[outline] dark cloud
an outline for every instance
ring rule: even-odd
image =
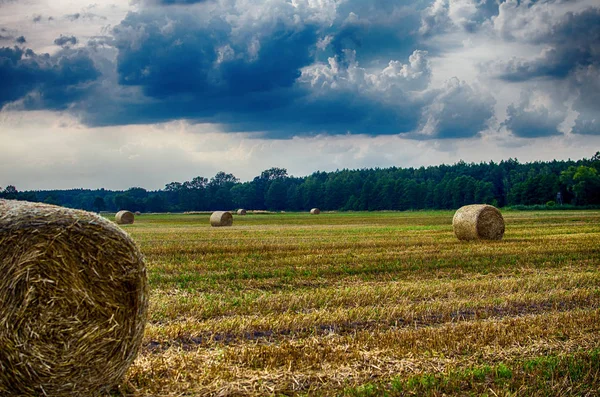
[[[571,83],[571,87],[577,90],[578,95],[573,104],[573,109],[579,112],[572,130],[573,133],[592,135],[600,135],[600,65],[591,65],[587,67],[578,69],[573,75]]]
[[[594,135],[600,135],[600,121],[597,117],[591,118],[578,117],[575,122],[575,124],[572,129],[572,132],[577,134]]]
[[[398,29],[392,22],[403,19],[406,12],[398,13],[400,2],[382,1],[379,9],[364,2],[350,1],[343,6],[355,5],[330,20],[317,22],[314,15],[302,15],[299,10],[282,8],[257,20],[248,19],[241,9],[229,10],[229,17],[224,13],[199,15],[178,8],[163,10],[150,9],[129,15],[113,31],[113,44],[117,50],[117,76],[120,86],[139,90],[144,96],[136,96],[130,91],[115,99],[100,103],[95,97],[94,106],[84,106],[82,112],[85,122],[94,125],[149,123],[184,118],[192,121],[218,123],[226,131],[257,131],[270,138],[288,138],[296,135],[333,134],[407,134],[418,139],[464,137],[473,136],[483,129],[492,115],[493,99],[463,82],[453,80],[439,90],[428,90],[431,72],[426,52],[410,50],[407,64],[393,59],[384,46],[376,47],[377,37],[384,43],[386,34]],[[387,34],[389,43],[399,43],[399,38]],[[428,133],[414,133],[423,126],[429,128]],[[410,45],[400,46],[405,53],[414,43],[410,38]]]
[[[506,62],[490,63],[484,66],[501,79],[510,82],[523,82],[542,79],[563,86],[565,90],[575,97],[572,107],[578,114],[571,132],[585,134],[598,134],[598,121],[600,113],[600,40],[600,8],[588,8],[578,12],[569,12],[553,20],[550,13],[539,19],[532,19],[530,25],[523,25],[521,21],[540,15],[534,5],[525,10],[513,6],[502,19],[500,27],[504,37],[509,41],[518,40],[543,47],[541,53],[532,60],[514,58]],[[520,106],[511,105],[508,109],[508,117],[504,124],[517,135],[525,137],[533,137],[558,134],[558,126],[566,117],[565,112],[554,112],[543,106],[532,107],[527,103],[521,103]],[[524,31],[513,30],[514,24],[527,27]],[[550,93],[549,97],[557,97],[555,93]]]
[[[562,134],[558,129],[559,124],[565,119],[566,113],[564,106],[556,105],[551,105],[540,103],[536,103],[536,99],[531,92],[522,92],[519,104],[512,104],[507,107],[507,118],[502,124],[515,135],[524,138],[535,138]]]
[[[431,70],[427,52],[418,50],[420,14],[423,2],[380,0],[369,2],[355,0],[323,2],[319,7],[313,7],[311,2],[274,1],[267,4],[227,1],[200,7],[154,7],[142,1],[139,12],[130,12],[123,21],[112,29],[110,37],[91,38],[85,48],[94,56],[116,54],[116,65],[96,59],[87,66],[93,71],[102,63],[103,80],[94,86],[94,96],[83,96],[69,108],[80,115],[84,123],[95,126],[161,122],[178,119],[219,124],[224,131],[254,131],[271,138],[287,138],[298,135],[331,134],[403,134],[417,139],[471,137],[485,128],[493,113],[494,100],[481,90],[454,78],[438,89],[430,88]],[[66,51],[78,42],[71,36],[61,36],[54,42]]]
[[[54,40],[54,44],[55,44],[62,47],[67,47],[76,45],[78,41],[76,37],[74,36],[65,36],[61,35],[61,36],[57,38]]]
[[[140,88],[145,97],[136,99],[127,98],[114,110],[98,113],[88,107],[84,113],[87,121],[96,124],[140,123],[185,118],[198,120],[227,121],[234,119],[249,120],[289,105],[301,94],[293,87],[301,72],[301,68],[310,64],[317,39],[316,26],[309,24],[294,25],[282,20],[254,31],[234,31],[230,24],[217,17],[203,20],[185,12],[170,13],[168,19],[154,15],[132,13],[113,31],[114,39],[112,43],[118,50],[117,65],[118,81],[122,87]]]
[[[424,7],[422,2],[415,2],[399,0],[383,0],[373,1],[349,0],[338,4],[337,16],[325,33],[331,36],[330,48],[332,53],[325,52],[326,56],[339,55],[346,49],[356,50],[356,56],[358,61],[364,64],[373,63],[384,65],[391,59],[400,59],[407,58],[419,45],[418,29],[420,22],[420,7]],[[383,62],[381,59],[383,54],[385,54]]]
[[[532,61],[515,58],[506,63],[500,62],[497,66],[499,70],[499,77],[509,81],[523,81],[539,77],[558,79],[563,79],[580,67],[600,64],[600,8],[590,8],[577,13],[570,12],[554,23],[550,28],[540,29],[543,33],[526,40],[527,42],[544,46],[542,53]]]
[[[110,47],[114,46],[114,38],[111,36],[93,36],[88,40],[87,45],[88,47],[93,49],[95,50],[99,48],[100,47]]]
[[[512,104],[507,107],[507,118],[503,123],[514,135],[525,138],[534,138],[555,135],[560,135],[561,133],[557,128],[563,119],[550,118],[548,109],[542,106],[538,108],[530,110],[526,110],[518,106]]]
[[[140,86],[148,96],[158,98],[182,95],[187,95],[196,100],[206,101],[208,105],[215,100],[230,97],[235,98],[262,92],[272,92],[291,87],[300,74],[300,69],[312,62],[311,53],[317,40],[316,27],[309,25],[289,26],[281,21],[263,31],[233,33],[231,25],[220,19],[212,19],[204,25],[199,24],[193,16],[183,13],[170,20],[132,13],[114,30],[115,45],[119,51],[117,68],[120,84]]]
[[[75,21],[81,19],[99,19],[104,20],[108,19],[106,17],[91,13],[87,12],[83,13],[79,13],[69,14],[65,15],[65,18],[71,21]]]
[[[95,80],[99,75],[93,63],[85,52],[67,49],[59,51],[56,55],[38,54],[29,49],[2,47],[0,51],[0,79],[3,83],[0,92],[0,108],[11,101],[23,100],[22,106],[26,109],[64,109],[71,103],[82,99],[85,93],[89,91],[89,83]]]
[[[494,117],[494,106],[496,101],[490,94],[472,86],[456,78],[452,78],[440,89],[432,91],[433,96],[428,105],[424,107],[421,122],[421,136],[425,137],[448,138],[471,138],[487,128],[487,124]]]
[[[24,36],[20,36],[15,39],[15,40],[18,44],[22,44],[26,43],[26,40]]]
[[[37,23],[42,21],[44,17],[43,16],[38,14],[33,17],[32,20],[35,23]],[[46,18],[48,22],[49,21],[53,21],[54,19],[54,17],[50,16]]]
[[[353,49],[344,49],[324,63],[316,63],[312,55],[318,42],[318,27],[308,24],[290,26],[281,21],[262,30],[241,33],[220,19],[211,19],[200,25],[195,17],[182,13],[176,20],[171,13],[166,19],[150,18],[146,15],[131,14],[114,30],[115,44],[119,51],[117,68],[120,85],[139,87],[148,98],[122,103],[111,101],[110,109],[99,113],[87,108],[85,113],[86,121],[95,125],[154,122],[181,118],[221,124],[225,131],[259,131],[270,138],[286,138],[296,135],[355,133],[374,135],[408,133],[429,122],[431,129],[428,134],[411,135],[420,138],[447,138],[473,136],[483,129],[492,114],[493,100],[463,82],[453,81],[442,89],[421,94],[429,85],[431,72],[426,52],[416,51],[409,57],[409,64],[391,60],[382,69],[368,70],[361,67]],[[427,105],[427,110],[423,115],[421,109]]]

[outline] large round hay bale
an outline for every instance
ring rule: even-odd
[[[247,213],[248,212],[244,209],[238,209],[237,211],[237,215],[246,215]]]
[[[320,214],[321,210],[320,212],[319,208],[313,208],[310,210],[310,214],[315,215],[316,215]]]
[[[50,205],[17,201],[0,200],[0,313],[0,395],[55,396],[93,396],[104,395],[120,381],[138,353],[146,322],[148,302],[146,268],[139,251],[130,237],[116,225],[95,214]]]
[[[117,212],[115,216],[115,222],[118,224],[133,224],[135,216],[132,212],[124,210],[120,210],[122,211]]]
[[[476,204],[464,206],[457,210],[453,218],[453,227],[456,237],[460,240],[475,240],[479,239],[492,240],[501,240],[505,231],[505,225],[504,220],[499,210],[493,206],[489,205],[484,205]]]
[[[227,211],[216,211],[211,214],[210,221],[211,226],[215,227],[226,226],[232,226],[233,222],[233,217],[231,213]]]

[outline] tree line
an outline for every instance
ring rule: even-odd
[[[20,191],[12,185],[0,190],[0,198],[35,201],[94,211],[115,211],[123,209],[145,212],[169,212],[231,210],[237,208],[284,211],[305,211],[315,207],[325,210],[354,211],[439,209],[455,209],[471,203],[488,203],[499,207],[541,205],[545,206],[568,205],[575,206],[600,205],[600,151],[589,159],[523,163],[513,158],[499,162],[466,163],[462,161],[452,165],[443,165],[415,168],[380,168],[353,170],[344,169],[331,172],[317,172],[305,177],[290,176],[285,168],[269,168],[249,182],[242,182],[231,173],[219,172],[210,179],[200,176],[189,181],[168,183],[163,190],[151,191],[136,186],[123,191],[78,189],[66,190]]]

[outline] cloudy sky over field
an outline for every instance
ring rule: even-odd
[[[524,161],[590,157],[600,149],[600,7],[596,0],[532,1],[458,0],[413,1],[389,0],[144,0],[101,2],[49,0],[0,0],[0,186],[15,184],[18,189],[163,187],[166,182],[189,180],[198,175],[208,177],[223,169],[246,181],[273,166],[287,168],[290,174],[301,176],[317,170],[395,166],[406,167],[465,161],[497,161],[511,157]]]

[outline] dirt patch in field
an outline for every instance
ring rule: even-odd
[[[579,308],[586,309],[595,309],[600,307],[598,300],[589,298],[585,299],[576,299],[558,302],[554,301],[526,302],[509,305],[499,305],[476,308],[462,309],[446,313],[428,313],[410,318],[398,318],[387,322],[369,321],[359,321],[331,324],[321,324],[305,328],[273,330],[256,330],[240,333],[214,333],[208,332],[193,336],[183,336],[165,342],[151,341],[144,344],[143,350],[153,353],[158,353],[173,347],[178,347],[184,350],[189,351],[215,344],[229,345],[249,341],[259,341],[265,343],[272,343],[283,338],[301,338],[309,336],[340,335],[348,335],[358,331],[406,328],[422,328],[440,325],[450,322],[460,322],[489,319],[500,320],[509,317],[515,317],[552,312],[563,312]]]

